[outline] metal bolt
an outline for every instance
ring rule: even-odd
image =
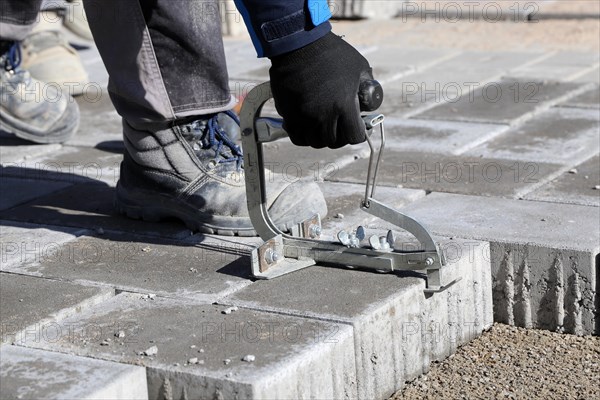
[[[434,261],[431,257],[427,257],[425,260],[425,264],[428,266],[429,266],[433,265]]]
[[[322,232],[321,226],[315,224],[311,224],[309,227],[309,236],[314,239],[320,237]]]
[[[278,252],[273,249],[266,249],[264,257],[267,264],[272,264],[276,263],[280,260],[280,256]]]

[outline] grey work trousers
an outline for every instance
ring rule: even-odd
[[[130,124],[139,129],[157,129],[165,127],[179,119],[231,109],[235,100],[230,94],[222,38],[218,0],[84,0],[87,17],[97,46],[110,77],[108,90],[117,112]],[[0,40],[21,40],[27,35],[37,18],[42,0],[0,0]]]

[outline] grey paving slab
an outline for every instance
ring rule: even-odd
[[[175,242],[160,238],[151,239],[125,235],[105,234],[97,236],[84,236],[56,248],[39,261],[22,264],[12,270],[18,273],[95,285],[140,293],[152,293],[172,297],[185,297],[199,301],[212,302],[251,283],[249,279],[250,264],[249,255],[253,247],[241,240],[233,240],[216,237],[209,238],[199,235],[185,242]]]
[[[3,170],[4,176],[14,176],[35,179],[48,179],[74,183],[96,182],[115,186],[119,177],[119,167],[123,157],[120,149],[107,148],[102,150],[94,148],[64,146],[60,150],[44,155],[24,160],[16,164],[9,164],[10,168]]]
[[[564,170],[564,166],[557,164],[521,161],[492,158],[484,158],[469,156],[448,156],[440,154],[412,152],[402,152],[394,150],[386,150],[378,174],[378,185],[419,189],[430,191],[508,197],[518,197],[533,190],[543,183],[552,179]],[[368,161],[364,159],[360,159],[343,168],[329,180],[338,182],[361,183],[366,181]]]
[[[25,399],[29,400],[48,399],[79,399],[144,400],[148,399],[148,390],[146,382],[146,372],[143,367],[127,365],[58,353],[21,347],[4,345],[0,349],[0,396],[4,399]]]
[[[566,172],[554,180],[542,186],[536,190],[525,196],[526,199],[562,203],[585,205],[600,207],[600,180],[600,161],[599,156],[595,156],[572,169],[571,172]]]
[[[566,165],[573,165],[598,153],[600,149],[600,113],[596,110],[586,110],[570,108],[554,107],[537,115],[520,126],[513,128],[499,136],[480,145],[470,150],[464,154],[474,157],[496,158],[535,162],[556,163]]]
[[[148,222],[140,220],[134,220],[118,214],[114,208],[114,188],[99,184],[76,184],[65,189],[34,200],[28,203],[0,213],[0,217],[9,220],[81,228],[88,228],[94,230],[117,231],[172,238],[185,238],[190,236],[190,231],[183,224],[176,220],[157,222]]]
[[[322,218],[323,234],[333,237],[341,230],[354,230],[360,225],[366,225],[376,218],[360,209],[360,205],[364,198],[365,185],[328,182],[324,182],[319,184],[324,195],[328,206],[328,213],[326,217]],[[377,189],[377,199],[383,202],[389,206],[398,208],[410,202],[415,201],[425,196],[425,191],[419,190],[382,187]]]
[[[107,90],[100,88],[98,94],[77,97],[77,101],[80,109],[80,127],[74,137],[67,142],[66,145],[75,146],[93,147],[119,149],[123,149],[122,138],[122,125],[121,118],[115,110],[110,99]]]
[[[489,140],[501,134],[508,129],[508,125],[461,123],[446,121],[407,119],[385,118],[386,148],[404,151],[415,151],[448,154],[460,154]]]
[[[500,81],[488,83],[475,90],[472,95],[464,96],[454,103],[442,104],[417,115],[421,119],[438,119],[456,121],[494,123],[517,124],[535,112],[546,109],[587,89],[584,84],[540,81],[535,79],[522,79],[504,78]]]
[[[526,327],[533,327],[582,334],[600,334],[600,320],[596,312],[599,306],[597,264],[600,251],[600,224],[600,208],[542,202],[434,193],[421,200],[401,210],[426,224],[432,232],[442,235],[489,241],[491,245],[491,261],[494,280],[494,315],[496,321]]]
[[[73,240],[78,236],[86,232],[84,229],[75,229],[63,227],[47,227],[8,221],[4,220],[0,220],[0,256],[1,258],[0,269],[4,271],[24,263],[38,262],[49,253],[65,242]]]
[[[286,138],[263,145],[264,153],[265,167],[275,174],[283,174],[286,180],[292,182],[304,178],[318,181],[336,176],[343,167],[358,158],[368,157],[369,151],[369,146],[365,143],[352,146],[346,146],[339,149],[314,149],[307,147],[299,147],[294,145]],[[274,179],[272,175],[266,174],[267,183],[270,179]]]
[[[365,50],[364,54],[373,68],[373,73],[377,80],[386,85],[391,82],[407,75],[446,61],[457,55],[456,51],[441,49],[427,49],[409,48],[391,45],[382,45]]]
[[[400,80],[386,85],[386,89],[399,89],[414,91],[415,86],[440,102],[445,101],[453,102],[470,91],[481,87],[497,80],[511,68],[522,65],[528,65],[538,58],[543,56],[543,52],[497,52],[465,51],[431,67],[410,75],[405,76]]]
[[[43,337],[50,337],[62,331],[65,327],[60,325],[61,320],[73,315],[102,302],[114,296],[114,290],[107,288],[103,288],[84,286],[61,281],[6,273],[0,273],[0,343],[7,343],[24,340],[27,336],[36,339]]]
[[[395,87],[385,86],[384,100],[381,106],[376,112],[382,113],[388,117],[393,117],[398,119],[405,118],[415,115],[455,97],[452,93],[446,95],[446,92],[436,91],[434,87],[429,93],[416,83],[408,82],[403,85],[400,83]]]
[[[593,88],[588,91],[583,93],[568,100],[563,103],[561,103],[557,106],[566,107],[587,108],[596,109],[600,108],[600,87],[596,86],[598,87]]]
[[[258,58],[255,50],[249,41],[236,39],[226,39],[224,42],[225,53],[227,62],[227,68],[230,79],[234,80],[245,79],[261,79],[265,77],[265,70],[268,81],[268,69],[270,65],[268,59],[262,58]]]
[[[428,297],[423,294],[424,279],[409,275],[381,274],[340,268],[310,267],[273,280],[257,282],[223,300],[223,304],[232,304],[242,307],[332,321],[351,325],[354,329],[357,378],[359,398],[386,398],[402,387],[405,381],[413,379],[428,370],[430,361],[441,360],[455,351],[457,347],[479,335],[492,322],[491,281],[488,264],[484,261],[489,248],[482,242],[472,242],[470,251],[464,242],[452,241],[441,247],[453,246],[461,255],[449,258],[448,272],[450,276],[461,276],[462,280],[442,293]]]
[[[582,82],[586,83],[591,82],[598,84],[600,84],[600,68],[596,68],[580,76],[574,81],[578,82]]]
[[[565,81],[571,80],[578,77],[594,66],[597,66],[600,59],[599,53],[589,52],[565,51],[559,51],[523,67],[514,68],[510,72],[510,76],[526,78],[535,77],[538,79],[543,79]]]
[[[0,185],[2,188],[2,192],[0,195],[0,210],[4,210],[29,201],[36,198],[68,187],[71,184],[63,182],[41,181],[25,179],[10,178],[0,175]]]
[[[35,144],[16,138],[12,135],[0,131],[0,163],[4,166],[14,166],[21,165],[26,160],[36,157],[42,156],[49,153],[51,154],[55,153],[61,149],[62,145],[58,144],[49,144],[45,145]]]
[[[153,300],[142,299],[137,295],[123,293],[103,305],[87,312],[78,318],[65,321],[73,326],[73,337],[63,337],[53,342],[46,341],[25,343],[30,346],[123,363],[142,365],[147,368],[149,399],[213,398],[224,399],[234,398],[257,399],[338,398],[357,398],[352,330],[347,325],[242,309],[225,315],[226,306],[201,305],[157,297]],[[155,345],[158,352],[152,356],[139,355]],[[247,354],[256,356],[253,362],[241,361]],[[112,340],[107,347],[100,344],[108,338]],[[117,338],[113,334],[121,331],[125,337]],[[94,330],[85,328],[93,325]]]

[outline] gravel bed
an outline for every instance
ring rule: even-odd
[[[429,372],[412,382],[408,383],[406,387],[392,396],[390,400],[412,399],[600,399],[600,337],[592,336],[577,336],[546,331],[520,328],[495,323],[490,330],[472,342],[462,347],[453,355],[441,362],[433,363]]]

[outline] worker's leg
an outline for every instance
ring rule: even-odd
[[[211,233],[248,235],[254,233],[247,212],[241,150],[227,137],[235,115],[218,112],[230,109],[234,103],[229,91],[217,1],[127,0],[89,0],[84,3],[94,38],[110,76],[109,91],[116,109],[123,118],[125,153],[117,189],[117,205],[120,211],[132,217],[156,220],[166,217],[178,217],[192,228]],[[283,229],[326,209],[323,197],[316,185],[286,181],[281,177],[272,183],[268,205],[275,223]]]
[[[21,138],[40,143],[48,143],[63,142],[69,139],[76,131],[79,120],[79,110],[73,99],[58,86],[38,81],[30,76],[28,72],[21,67],[21,48],[20,43],[30,32],[37,20],[40,6],[41,0],[1,0],[0,6],[0,128]]]

